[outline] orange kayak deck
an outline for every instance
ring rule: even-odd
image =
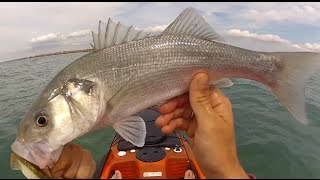
[[[120,170],[123,179],[162,179],[166,178],[175,179],[183,179],[185,172],[189,169],[193,171],[197,179],[203,179],[205,178],[196,161],[188,142],[180,132],[175,132],[169,135],[162,134],[160,129],[155,126],[154,121],[159,114],[155,114],[155,110],[147,109],[139,115],[146,121],[147,132],[146,143],[144,147],[139,148],[126,141],[118,134],[116,134],[114,139],[106,156],[100,163],[100,170],[98,167],[94,177],[102,179],[108,179],[113,175],[115,170]]]

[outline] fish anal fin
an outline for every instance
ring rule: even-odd
[[[225,87],[229,87],[233,85],[232,81],[228,78],[222,78],[222,79],[215,81],[210,82],[210,86],[212,87],[221,88]]]

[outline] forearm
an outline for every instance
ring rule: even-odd
[[[203,172],[207,178],[237,178],[248,179],[250,178],[245,171],[241,165],[236,152],[235,148],[227,149],[223,149],[217,148],[217,146],[222,147],[222,146],[226,147],[227,146],[217,143],[213,143],[204,138],[200,138],[199,142],[195,142],[193,150],[196,158]]]

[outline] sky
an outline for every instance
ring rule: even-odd
[[[59,51],[73,50],[91,48],[90,43],[92,43],[91,31],[97,32],[99,20],[107,22],[109,17],[116,22],[120,22],[125,25],[152,32],[161,32],[186,8],[191,7],[195,8],[216,31],[225,39],[228,44],[252,50],[261,51],[309,51],[320,52],[320,2],[219,2],[117,2],[0,2],[0,62],[30,56]]]

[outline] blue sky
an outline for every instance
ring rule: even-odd
[[[65,50],[71,50],[89,48],[92,41],[91,34],[91,30],[97,30],[99,20],[106,22],[109,17],[114,21],[122,23],[129,26],[132,25],[137,28],[152,31],[161,31],[177,17],[186,7],[195,7],[206,20],[229,44],[249,49],[263,51],[313,51],[320,52],[320,3],[290,2],[243,2],[188,2],[184,3],[174,2],[93,2],[78,3],[72,2],[43,2],[37,3],[9,2],[1,3],[0,10],[0,37],[1,41],[0,48],[0,61],[4,61],[34,55]]]

